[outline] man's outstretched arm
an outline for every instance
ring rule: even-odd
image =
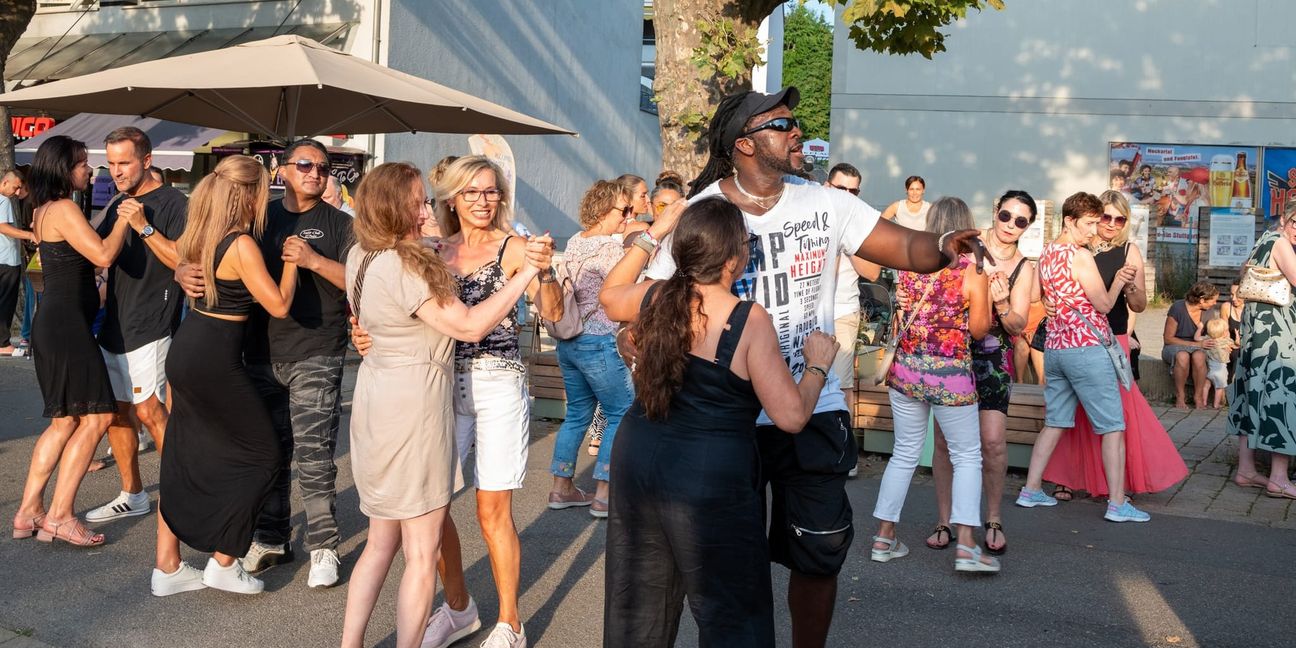
[[[951,260],[964,253],[975,254],[978,271],[982,269],[984,249],[979,240],[979,230],[973,229],[961,230],[942,235],[909,229],[888,220],[880,219],[856,252],[855,256],[888,268],[926,273],[936,272],[948,265]]]

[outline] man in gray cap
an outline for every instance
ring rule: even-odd
[[[794,177],[804,166],[799,125],[792,111],[799,99],[798,89],[791,87],[770,95],[750,91],[726,97],[718,107],[710,125],[709,159],[700,176],[690,184],[690,200],[720,194],[742,209],[751,240],[748,267],[732,288],[740,298],[760,302],[774,322],[781,350],[795,378],[808,371],[825,373],[826,382],[811,420],[800,434],[783,434],[763,412],[757,422],[757,438],[762,459],[762,478],[771,491],[769,538],[770,558],[791,569],[788,597],[795,648],[824,647],[831,622],[839,573],[853,540],[852,511],[844,486],[858,453],[844,393],[828,367],[808,367],[801,352],[805,336],[817,329],[832,335],[837,260],[841,254],[851,254],[886,267],[925,273],[939,271],[964,252],[980,253],[976,229],[938,235],[911,230],[879,218],[880,212],[853,195]],[[645,272],[652,279],[666,279],[676,271],[670,253],[657,253]]]

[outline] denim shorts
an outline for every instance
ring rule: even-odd
[[[1112,361],[1102,346],[1086,346],[1067,349],[1047,349],[1044,355],[1046,380],[1044,389],[1046,426],[1062,428],[1074,428],[1077,404],[1082,404],[1096,434],[1124,431],[1125,425],[1120,388]]]

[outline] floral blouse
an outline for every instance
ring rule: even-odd
[[[956,406],[976,404],[977,396],[973,375],[968,324],[969,303],[963,294],[962,273],[971,261],[964,256],[957,266],[932,274],[922,274],[902,271],[898,273],[897,288],[906,292],[912,303],[910,311],[898,314],[903,324],[912,316],[912,322],[899,339],[896,356],[887,379],[888,386],[911,398],[935,405]]]
[[[568,272],[579,272],[575,279],[575,295],[580,314],[584,322],[581,334],[594,335],[609,335],[615,333],[617,325],[609,320],[599,301],[599,294],[608,273],[620,260],[625,252],[622,244],[610,236],[594,236],[586,237],[578,234],[570,239],[564,252],[563,262]]]

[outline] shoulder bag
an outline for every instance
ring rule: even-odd
[[[566,262],[559,264],[558,273],[558,280],[562,293],[563,316],[555,322],[538,316],[539,321],[549,336],[556,340],[570,340],[580,335],[583,330],[584,323],[597,311],[597,307],[584,317],[580,316],[579,305],[576,300],[576,281],[585,262],[584,260],[576,269],[574,273],[567,271],[568,266]]]
[[[926,289],[918,301],[913,304],[910,315],[907,320],[902,323],[897,319],[892,320],[895,330],[885,346],[882,357],[878,363],[877,369],[874,378],[874,385],[880,386],[885,383],[891,367],[894,361],[898,346],[898,341],[913,322],[920,307],[926,300],[934,287],[934,283]]]
[[[1238,296],[1246,301],[1264,303],[1281,307],[1290,307],[1293,301],[1292,288],[1285,276],[1276,266],[1271,247],[1269,262],[1265,267],[1250,266],[1244,273],[1238,287]]]

